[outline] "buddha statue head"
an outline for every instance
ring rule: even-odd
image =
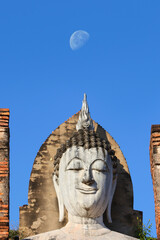
[[[76,126],[77,131],[75,131],[72,137],[58,149],[56,155],[55,154],[53,181],[58,200],[59,210],[59,222],[63,221],[64,217],[64,205],[70,215],[83,218],[90,218],[94,219],[102,216],[106,210],[108,222],[111,222],[111,205],[116,186],[116,182],[117,176],[116,172],[117,160],[115,153],[111,148],[110,143],[106,140],[100,138],[99,134],[94,131],[93,123],[91,119],[86,98],[86,94],[83,99],[82,108],[80,113],[78,122]]]

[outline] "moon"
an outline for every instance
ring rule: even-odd
[[[82,47],[86,44],[89,39],[89,33],[85,31],[81,30],[77,30],[79,31],[76,31],[71,35],[70,40],[70,46],[72,50],[76,50]]]

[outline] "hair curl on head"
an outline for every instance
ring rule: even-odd
[[[93,130],[84,130],[80,129],[72,135],[72,137],[63,144],[61,146],[57,151],[56,155],[54,157],[54,174],[58,176],[59,176],[59,166],[60,160],[64,152],[69,148],[73,146],[81,146],[85,148],[86,149],[102,147],[102,148],[107,150],[109,155],[110,155],[112,162],[113,168],[116,169],[117,165],[117,158],[115,155],[115,151],[111,149],[111,147],[110,142],[100,138],[99,134],[97,133]]]

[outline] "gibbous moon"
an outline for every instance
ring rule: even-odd
[[[76,50],[80,48],[86,44],[89,39],[89,33],[86,33],[88,32],[81,30],[77,30],[79,31],[75,31],[71,36],[70,39],[70,46],[72,50]]]

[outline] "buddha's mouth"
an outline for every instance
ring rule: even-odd
[[[96,188],[85,188],[77,187],[76,189],[82,193],[85,194],[92,194],[96,193],[98,189]]]

